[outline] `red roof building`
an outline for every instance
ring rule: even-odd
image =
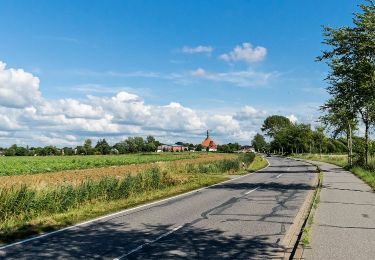
[[[217,151],[217,144],[209,137],[209,133],[207,129],[207,137],[202,141],[201,145],[202,145],[204,149],[209,149],[209,151]]]

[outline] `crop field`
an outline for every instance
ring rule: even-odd
[[[0,187],[7,187],[24,185],[29,187],[33,187],[37,189],[42,189],[48,187],[64,184],[70,184],[77,185],[88,179],[94,180],[98,180],[104,177],[120,177],[126,174],[135,175],[140,172],[149,170],[156,167],[166,171],[186,171],[185,168],[188,165],[207,164],[221,160],[228,160],[237,158],[237,155],[233,154],[209,154],[203,153],[187,156],[183,156],[179,155],[172,157],[169,153],[159,157],[154,156],[153,158],[164,159],[152,162],[132,164],[128,164],[117,166],[72,170],[53,172],[31,174],[0,176]],[[168,161],[167,159],[174,159]],[[96,156],[97,158],[101,156]]]
[[[0,157],[0,176],[20,175],[29,174],[52,172],[71,170],[96,168],[114,166],[136,164],[163,161],[169,161],[185,159],[195,159],[203,155],[199,153],[147,153],[145,154],[115,155],[109,155],[103,156],[99,155],[85,156],[58,156],[36,157]]]
[[[138,155],[140,160],[136,161],[137,155],[125,156],[109,156],[79,157],[83,160],[105,160],[109,158],[117,162],[121,159],[126,165],[89,169],[63,171],[46,173],[6,176],[0,177],[0,242],[9,242],[15,239],[59,228],[105,214],[153,200],[177,194],[209,185],[228,179],[228,174],[239,174],[248,172],[266,165],[267,161],[252,154],[210,154],[202,153],[186,154],[162,154]],[[36,159],[37,165],[44,165],[42,159],[54,162],[76,159],[74,157],[54,158],[45,157]],[[138,162],[138,164],[129,165],[129,161]],[[26,160],[35,158],[20,158]],[[139,164],[142,160],[147,162]],[[25,169],[25,165],[19,165]]]

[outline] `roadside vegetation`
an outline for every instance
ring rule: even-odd
[[[323,172],[317,166],[318,172],[319,170],[318,181],[318,186],[315,192],[313,200],[308,217],[307,218],[306,222],[302,231],[302,235],[300,240],[300,244],[305,248],[309,246],[311,237],[312,228],[314,221],[314,217],[316,209],[317,209],[320,202],[320,194],[322,186],[323,178]]]
[[[104,175],[97,179],[87,178],[79,182],[71,182],[64,180],[56,185],[50,185],[38,187],[21,184],[0,188],[0,242],[8,242],[29,235],[55,229],[91,218],[130,207],[142,203],[158,199],[216,183],[228,179],[228,174],[237,174],[260,166],[261,160],[252,153],[246,154],[231,154],[224,158],[222,156],[215,159],[211,157],[209,161],[191,160],[187,163],[167,162],[160,165],[156,164],[147,169],[142,169],[138,172],[113,175]],[[7,176],[7,178],[27,177],[25,176]],[[54,173],[41,175],[51,177]]]
[[[246,171],[247,172],[255,172],[268,166],[268,162],[263,156],[257,155],[254,159],[252,163],[251,163]]]

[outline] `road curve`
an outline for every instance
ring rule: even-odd
[[[0,249],[0,258],[15,259],[44,259],[48,258],[69,259],[75,258],[88,259],[96,258],[103,259],[217,259],[225,258],[236,259],[273,258],[281,251],[280,244],[293,221],[308,192],[312,187],[312,183],[316,174],[315,167],[301,162],[283,158],[274,157],[269,158],[270,166],[264,170],[224,183],[181,196],[117,214],[54,234]]]

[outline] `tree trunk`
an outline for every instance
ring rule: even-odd
[[[367,120],[365,123],[365,162],[367,166],[368,164],[369,148],[369,124]]]
[[[320,158],[322,158],[322,151],[321,144],[319,145],[320,149],[319,147],[320,154]]]
[[[348,143],[348,162],[350,167],[352,167],[353,163],[353,159],[352,142],[352,128],[349,122],[348,127],[348,141],[347,139]]]

